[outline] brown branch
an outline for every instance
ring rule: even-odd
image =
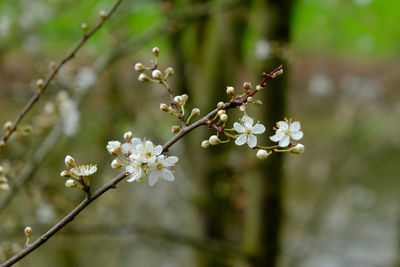
[[[124,0],[118,0],[110,10],[108,13],[101,17],[99,21],[95,27],[91,29],[88,33],[83,34],[82,38],[80,41],[68,55],[54,68],[52,70],[43,83],[43,84],[31,98],[22,110],[18,115],[13,123],[11,128],[6,131],[2,138],[0,142],[0,149],[5,146],[6,143],[10,136],[16,131],[19,124],[22,119],[39,99],[41,95],[47,88],[56,75],[63,66],[66,63],[73,58],[75,55],[91,36],[92,36],[101,28],[104,23],[115,11],[122,2]]]

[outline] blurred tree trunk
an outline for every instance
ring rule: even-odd
[[[244,237],[245,251],[251,256],[251,262],[253,266],[265,266],[272,267],[277,266],[278,257],[280,252],[280,242],[283,208],[282,209],[283,195],[283,159],[282,154],[275,153],[265,161],[260,161],[259,166],[261,170],[260,179],[255,181],[256,186],[251,186],[247,188],[258,189],[259,193],[248,192],[248,202],[252,203],[256,203],[259,214],[251,214],[250,218],[245,218],[245,224],[249,225],[245,229]],[[285,45],[289,40],[290,17],[294,1],[288,0],[256,0],[254,3],[254,10],[258,12],[256,20],[259,26],[258,33],[258,41],[264,40],[269,43],[274,42],[281,42]],[[257,73],[268,72],[272,70],[281,64],[284,64],[285,75],[279,77],[270,82],[262,94],[265,111],[267,134],[269,136],[273,135],[273,131],[272,127],[277,121],[282,120],[285,116],[285,110],[286,102],[285,97],[288,80],[287,76],[288,70],[286,62],[282,55],[274,53],[266,60],[259,59],[260,65]],[[248,220],[258,220],[258,222],[250,221]]]

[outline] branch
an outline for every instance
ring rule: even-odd
[[[0,149],[5,146],[6,143],[10,136],[16,131],[19,124],[22,119],[39,99],[41,95],[47,88],[56,75],[63,66],[66,63],[73,58],[75,55],[91,36],[95,34],[102,26],[106,20],[110,17],[122,2],[124,0],[118,0],[110,10],[108,13],[102,16],[100,20],[94,28],[93,28],[87,33],[83,35],[81,40],[67,56],[52,70],[43,83],[43,85],[31,98],[22,110],[18,115],[13,123],[11,128],[4,134],[0,142]]]

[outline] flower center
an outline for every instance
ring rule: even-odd
[[[158,163],[157,166],[158,169],[163,169],[164,167],[162,163]]]
[[[147,158],[150,158],[151,157],[151,153],[149,152],[147,152],[146,155]]]

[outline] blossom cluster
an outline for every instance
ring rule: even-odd
[[[134,138],[132,132],[125,132],[124,137],[126,142],[122,144],[118,141],[109,141],[106,147],[109,153],[115,157],[111,164],[112,168],[119,168],[125,165],[125,170],[129,175],[127,181],[130,182],[136,181],[141,182],[147,179],[150,186],[152,186],[161,179],[168,181],[174,181],[174,173],[171,169],[178,161],[178,157],[174,156],[166,156],[162,154],[163,150],[162,145],[154,145],[150,140],[142,140],[138,138]]]
[[[65,186],[70,188],[75,187],[79,187],[86,192],[90,192],[90,181],[89,176],[93,175],[97,170],[97,165],[93,164],[85,165],[76,165],[75,160],[72,156],[68,155],[65,158],[65,166],[70,170],[63,170],[59,175],[65,178],[70,178],[65,181]]]

